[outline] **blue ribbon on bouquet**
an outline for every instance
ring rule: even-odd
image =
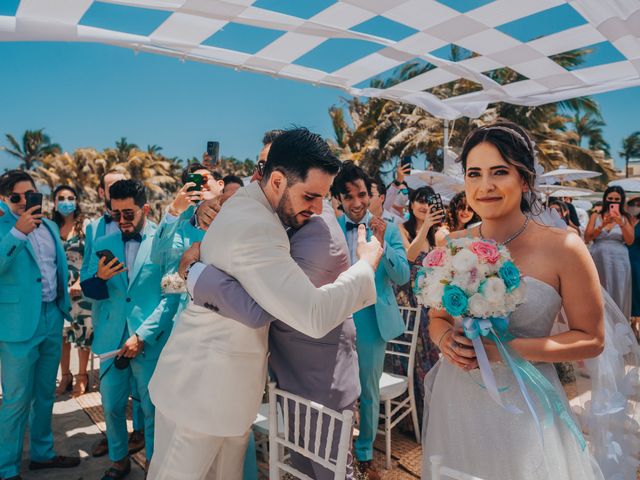
[[[472,342],[475,350],[483,382],[491,398],[500,406],[513,413],[523,413],[516,406],[505,406],[502,401],[493,372],[484,347],[481,337],[485,337],[495,342],[502,357],[512,371],[529,410],[533,417],[541,440],[543,439],[542,426],[529,393],[529,388],[538,399],[543,409],[545,416],[545,424],[549,425],[553,423],[553,413],[555,412],[577,439],[580,446],[584,451],[586,444],[583,435],[568,411],[564,402],[553,386],[543,374],[533,365],[516,354],[506,343],[514,338],[508,331],[508,319],[503,317],[497,317],[485,319],[465,317],[462,323],[465,334]]]

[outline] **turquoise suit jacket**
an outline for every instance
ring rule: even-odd
[[[22,342],[30,339],[35,333],[41,316],[42,294],[41,273],[30,241],[18,239],[9,232],[16,225],[16,218],[9,212],[0,218],[0,342]],[[68,290],[68,266],[58,227],[54,222],[44,218],[40,228],[47,228],[54,239],[56,251],[57,275],[57,297],[56,302],[64,318],[70,320],[70,302]]]
[[[401,235],[396,225],[388,222],[384,238],[384,253],[375,274],[375,281],[377,296],[377,301],[375,305],[376,322],[362,322],[362,325],[366,325],[370,328],[377,328],[382,339],[387,341],[397,337],[404,332],[405,326],[397,304],[393,285],[403,285],[410,281],[410,269]],[[338,222],[346,237],[346,215],[338,216]],[[371,231],[367,226],[367,239],[371,238]]]
[[[83,261],[80,276],[81,281],[82,281],[90,277],[88,271],[90,263],[90,259],[95,256],[95,252],[94,247],[96,240],[104,236],[105,234],[105,227],[106,223],[103,214],[99,218],[95,219],[88,224],[87,223],[85,234],[85,243]]]
[[[93,319],[94,337],[92,348],[95,353],[102,354],[121,348],[124,340],[135,333],[145,342],[144,353],[147,358],[153,358],[159,355],[171,331],[177,302],[171,298],[162,295],[161,280],[166,271],[164,266],[152,262],[150,256],[156,225],[147,220],[142,233],[142,240],[134,265],[125,265],[131,272],[131,282],[129,282],[127,270],[106,281],[95,278],[99,260],[95,253],[91,255],[88,272],[91,277],[81,283],[85,296],[95,299],[100,306],[98,317]],[[94,251],[109,249],[121,262],[126,263],[124,243],[121,237],[122,233],[118,232],[95,240]]]
[[[186,250],[195,242],[201,242],[206,232],[198,228],[191,224],[190,220],[193,214],[194,208],[190,207],[175,221],[170,223],[166,221],[166,214],[161,220],[154,238],[151,255],[151,260],[156,263],[168,265],[170,271],[176,271],[182,254]]]

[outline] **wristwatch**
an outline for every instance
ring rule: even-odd
[[[393,183],[395,186],[399,187],[403,184],[397,180],[394,180]]]
[[[190,264],[189,265],[185,270],[185,274],[183,279],[186,281],[188,277],[189,273],[191,269],[198,261],[194,261]]]

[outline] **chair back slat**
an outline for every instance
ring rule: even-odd
[[[286,472],[296,477],[305,479],[309,478],[290,465],[286,465],[281,457],[285,448],[297,453],[319,464],[335,473],[335,478],[344,478],[346,474],[347,455],[349,450],[353,418],[353,412],[349,410],[338,412],[311,401],[285,391],[276,388],[274,383],[269,383],[270,416],[269,423],[269,477],[275,479],[279,478],[281,472]],[[284,431],[280,433],[277,418],[277,404],[282,405]],[[337,454],[333,459],[331,454],[334,450],[334,434],[338,434],[339,442],[337,446]],[[311,445],[311,425],[315,425],[316,431]],[[287,417],[292,414],[293,418],[290,422]],[[319,448],[324,443],[325,449]],[[304,419],[299,418],[302,413]],[[317,416],[316,420],[310,417]]]

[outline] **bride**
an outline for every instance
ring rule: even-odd
[[[509,344],[513,351],[533,364],[552,383],[569,413],[569,405],[552,363],[589,359],[598,356],[604,348],[604,305],[597,271],[588,251],[580,237],[569,231],[542,225],[533,219],[535,203],[535,153],[533,144],[524,130],[512,123],[503,122],[476,129],[465,140],[460,158],[464,172],[466,197],[469,205],[482,218],[482,224],[470,230],[452,233],[451,238],[468,235],[494,240],[507,246],[525,279],[527,301],[510,316],[510,332],[516,337]],[[494,343],[484,342],[504,404],[518,407],[522,414],[509,413],[491,399],[482,383],[471,343],[445,311],[431,310],[429,334],[432,340],[441,350],[444,360],[426,381],[425,414],[423,437],[423,478],[430,478],[430,456],[439,455],[446,466],[488,480],[587,480],[604,478],[578,430],[569,428],[571,421],[554,416],[552,424],[543,424],[541,435],[509,368],[502,363]],[[562,307],[566,313],[568,332],[552,335],[550,331]],[[545,418],[543,408],[534,400],[538,418]]]

